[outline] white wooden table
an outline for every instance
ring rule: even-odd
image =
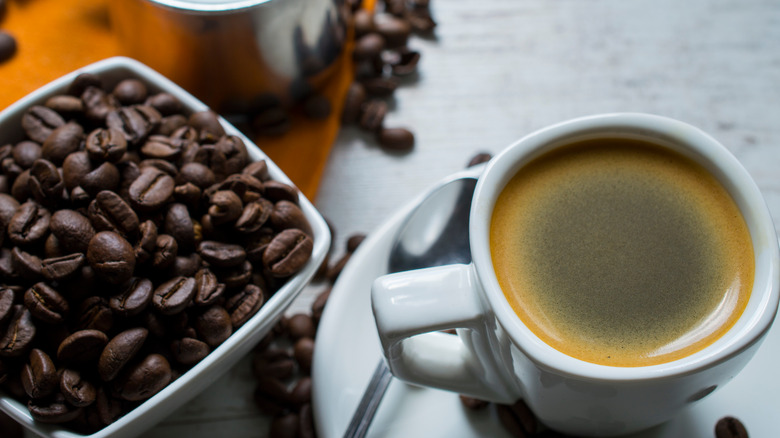
[[[720,140],[743,162],[762,190],[780,225],[780,3],[770,0],[437,0],[431,3],[438,26],[435,39],[413,39],[409,44],[422,52],[419,78],[404,84],[398,91],[386,125],[411,127],[418,141],[413,152],[402,155],[389,154],[378,148],[371,138],[354,129],[344,129],[332,151],[316,204],[337,230],[336,251],[341,254],[347,236],[357,232],[371,232],[402,205],[441,178],[463,168],[476,151],[495,152],[533,130],[576,116],[617,111],[638,111],[666,115],[696,125]],[[269,419],[262,417],[252,403],[253,379],[246,360],[195,399],[144,436],[153,437],[185,436],[189,438],[228,436],[236,438],[266,436]],[[313,297],[324,286],[309,287],[290,311],[307,310]]]

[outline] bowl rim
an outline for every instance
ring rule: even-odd
[[[284,285],[265,302],[258,312],[206,357],[160,391],[109,425],[90,435],[83,435],[60,426],[40,423],[33,420],[25,406],[6,393],[0,391],[0,409],[29,430],[41,436],[61,438],[116,438],[141,434],[175,411],[179,407],[199,393],[238,362],[273,327],[287,308],[314,276],[329,250],[331,238],[329,227],[322,216],[304,194],[299,192],[299,204],[313,230],[314,240],[312,255],[302,270],[288,279]],[[134,59],[119,56],[105,59],[85,66],[52,81],[27,95],[0,112],[0,141],[4,141],[3,125],[18,121],[29,106],[43,103],[47,98],[65,91],[74,78],[83,73],[90,73],[102,77],[126,78],[128,74],[143,81],[151,90],[168,92],[180,100],[187,111],[202,111],[210,108],[184,89],[151,68]],[[244,142],[252,161],[265,160],[272,179],[295,186],[289,178],[257,145],[221,116],[219,120],[228,135],[235,135]]]

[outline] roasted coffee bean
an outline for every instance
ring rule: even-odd
[[[258,180],[262,182],[269,180],[270,176],[267,163],[262,159],[257,161],[249,163],[242,171],[242,173],[252,176]]]
[[[80,365],[92,363],[98,359],[102,352],[108,341],[107,335],[102,331],[90,329],[76,331],[61,342],[57,350],[57,357],[58,363],[74,365]]]
[[[117,110],[109,112],[106,116],[106,124],[108,128],[116,130],[122,133],[129,144],[141,144],[147,137],[152,132],[157,128],[162,118],[161,114],[151,106],[145,105],[134,105],[127,107],[122,107]]]
[[[243,247],[239,245],[213,241],[203,241],[198,246],[198,252],[204,260],[213,266],[223,268],[241,265],[245,261],[246,253]]]
[[[269,430],[269,438],[298,438],[299,428],[299,416],[294,413],[287,413],[285,414],[274,418],[271,423]]]
[[[167,315],[175,314],[180,312],[190,304],[196,292],[196,282],[194,278],[190,277],[175,277],[163,283],[155,289],[152,300],[154,307],[161,313]]]
[[[119,161],[127,151],[127,141],[122,133],[115,129],[110,129],[98,128],[91,132],[86,139],[86,151],[90,159],[98,162],[109,161],[114,163]]]
[[[109,300],[109,308],[119,315],[128,317],[137,315],[147,308],[152,299],[154,291],[153,283],[149,279],[145,278],[133,277],[120,286],[121,292],[112,296]]]
[[[123,413],[122,401],[116,398],[111,393],[111,391],[108,387],[104,386],[97,389],[97,396],[95,404],[101,422],[105,425],[111,424],[119,418]]]
[[[13,161],[19,166],[24,169],[32,167],[33,163],[42,156],[41,147],[38,143],[31,141],[23,141],[18,143],[13,147],[12,152]]]
[[[311,306],[312,313],[312,317],[315,323],[318,324],[321,318],[331,292],[331,288],[328,288],[319,294],[318,294]]]
[[[306,314],[299,313],[294,315],[293,315],[286,320],[286,327],[290,337],[295,340],[305,337],[315,338],[316,328],[312,317]]]
[[[466,408],[470,410],[479,410],[484,408],[488,406],[489,402],[475,398],[466,396],[461,394],[459,397],[462,405]]]
[[[23,305],[15,305],[7,324],[4,327],[4,333],[0,333],[0,356],[5,357],[17,357],[25,352],[35,336],[36,328],[32,320],[30,312]]]
[[[365,9],[360,9],[354,13],[352,18],[354,23],[355,37],[360,37],[366,34],[374,31],[374,15],[372,12]]]
[[[84,112],[84,105],[80,98],[69,95],[55,95],[45,101],[45,106],[55,111],[66,118],[72,118],[77,117]]]
[[[18,201],[23,202],[32,196],[29,190],[28,185],[30,174],[29,168],[18,175],[14,181],[11,188],[11,195]]]
[[[304,376],[297,382],[290,392],[290,397],[291,401],[297,405],[302,406],[306,404],[311,402],[312,380],[310,376]]]
[[[152,135],[143,145],[140,150],[145,157],[156,159],[161,159],[171,161],[176,161],[181,154],[184,144],[185,143],[181,140],[161,135]]]
[[[12,271],[27,280],[34,281],[39,280],[42,275],[42,263],[39,257],[21,250],[17,247],[14,247],[11,251]]]
[[[172,373],[169,362],[161,354],[150,354],[139,363],[129,368],[122,376],[118,377],[114,388],[117,393],[122,399],[130,401],[140,401],[145,400],[154,395],[166,386],[172,380]]]
[[[294,345],[293,354],[300,367],[306,372],[308,373],[311,369],[314,347],[314,339],[305,337],[297,340]]]
[[[55,364],[45,352],[34,347],[29,354],[29,362],[24,364],[21,375],[21,382],[27,395],[32,399],[39,399],[50,395],[58,388],[58,374]]]
[[[284,200],[275,203],[269,219],[271,225],[274,229],[279,231],[292,228],[296,228],[311,236],[313,233],[308,221],[299,206],[292,202]]]
[[[493,156],[489,153],[485,152],[481,152],[473,156],[470,160],[467,165],[467,167],[471,167],[484,163],[489,162],[492,157]]]
[[[299,192],[296,187],[274,180],[264,183],[264,197],[274,203],[284,200],[292,202],[297,204]]]
[[[78,307],[76,326],[77,330],[96,330],[105,332],[109,332],[113,326],[113,314],[106,299],[102,297],[94,296],[85,299]]]
[[[113,231],[125,236],[134,236],[137,232],[139,228],[139,220],[137,215],[126,201],[114,192],[105,190],[98,193],[94,200],[90,204],[88,210],[89,218],[95,229],[99,231]]]
[[[253,375],[258,379],[264,378],[283,379],[287,379],[293,375],[296,366],[291,354],[285,349],[268,349],[254,356],[252,364]]]
[[[4,248],[0,248],[0,275],[1,275],[8,280],[17,280],[19,275],[16,269],[14,258],[12,250],[2,247]]]
[[[42,142],[41,153],[42,158],[46,159],[57,165],[61,165],[69,154],[78,150],[84,138],[84,131],[81,125],[74,122],[69,122],[54,129],[46,139]]]
[[[139,225],[139,237],[136,245],[134,249],[137,263],[141,264],[146,262],[150,258],[157,248],[157,227],[152,220],[147,220]]]
[[[390,14],[375,14],[374,21],[376,32],[384,38],[387,48],[393,48],[405,46],[411,33],[411,26],[407,21],[394,16]]]
[[[17,47],[16,39],[9,33],[4,31],[0,31],[0,64],[10,59],[16,53]]]
[[[44,106],[36,105],[27,110],[22,117],[21,126],[29,138],[40,144],[44,143],[53,131],[65,124],[65,120],[58,114],[54,111]]]
[[[0,288],[0,327],[12,314],[13,306],[15,297],[15,293],[12,289],[5,287]]]
[[[219,121],[218,115],[212,111],[208,110],[193,113],[189,118],[189,125],[201,132],[201,135],[207,133],[216,138],[219,138],[225,135],[224,129]]]
[[[148,329],[138,327],[126,330],[118,334],[111,339],[102,350],[98,359],[98,373],[103,381],[112,381],[129,362],[133,359],[143,346],[148,336]]]
[[[30,169],[30,178],[28,181],[28,188],[38,203],[48,205],[53,205],[62,200],[64,185],[62,178],[56,166],[52,163],[44,159],[39,159],[35,161]]]
[[[41,272],[44,278],[50,281],[60,281],[66,279],[79,272],[86,259],[83,253],[75,253],[64,256],[54,257],[47,258],[41,261]]]
[[[174,178],[176,178],[178,174],[178,170],[175,164],[169,161],[163,159],[153,158],[147,158],[142,161],[138,164],[139,168],[139,171],[147,167],[155,168],[165,173]]]
[[[19,202],[7,193],[0,193],[0,236],[4,236],[8,225],[19,206]],[[2,243],[2,238],[0,238],[0,243]]]
[[[122,105],[131,105],[141,103],[145,101],[147,97],[147,89],[145,84],[141,80],[131,78],[129,79],[125,79],[119,82],[114,88],[112,93]]]
[[[371,60],[379,57],[386,44],[384,37],[378,33],[371,32],[356,39],[353,55],[353,59],[357,61]]]
[[[263,198],[261,198],[256,201],[246,204],[235,222],[235,226],[236,230],[242,233],[254,233],[261,229],[272,216],[275,209],[274,204]]]
[[[204,306],[212,304],[223,296],[225,289],[225,284],[219,283],[215,274],[207,268],[202,268],[195,274],[196,286],[196,292],[194,298],[195,305]]]
[[[313,248],[312,238],[302,231],[297,229],[286,229],[279,233],[269,244],[263,254],[263,262],[273,276],[278,277],[287,277],[299,271],[308,261],[311,256]]]
[[[81,96],[84,91],[90,86],[102,89],[103,85],[101,78],[94,74],[90,73],[80,73],[69,85],[67,91],[67,95],[77,96]]]
[[[391,97],[399,85],[398,79],[391,77],[379,77],[375,78],[370,78],[362,81],[366,91],[369,96],[382,98]]]
[[[393,151],[404,152],[411,150],[414,146],[415,142],[414,134],[410,131],[404,128],[383,128],[377,133],[378,142],[384,149]]]
[[[172,236],[165,234],[161,234],[156,237],[155,249],[152,255],[151,264],[155,269],[160,270],[170,267],[174,263],[178,253],[178,243]]]
[[[388,109],[387,103],[380,100],[372,99],[365,102],[362,108],[362,114],[359,121],[361,128],[362,128],[368,131],[377,132],[382,128]]]
[[[85,175],[92,171],[92,164],[86,151],[79,151],[70,154],[65,159],[62,166],[63,174],[63,179],[68,190],[71,190],[78,186],[80,186]]]
[[[221,344],[233,333],[233,328],[231,320],[231,316],[225,308],[219,305],[215,305],[210,307],[196,317],[195,322],[195,328],[198,334],[198,337],[211,347],[214,348]]]
[[[252,277],[253,268],[251,263],[249,261],[245,261],[240,265],[227,268],[221,268],[213,267],[214,271],[220,282],[224,283],[227,289],[236,289],[241,288],[248,284]]]
[[[161,135],[171,136],[174,132],[187,124],[187,118],[180,114],[174,114],[162,117],[160,124],[156,132]],[[152,105],[162,113],[160,114],[164,113],[154,105]],[[147,100],[147,104],[151,104],[149,100]]]
[[[90,265],[95,271],[99,275],[105,280],[113,284],[120,284],[128,280],[133,274],[135,267],[135,256],[133,247],[120,235],[114,232],[108,231],[100,231],[90,240],[87,251],[87,259]]]
[[[63,209],[56,212],[51,216],[50,225],[52,234],[56,237],[61,249],[67,253],[78,252],[84,253],[87,249],[90,241],[95,234],[95,231],[89,219],[74,210]]]
[[[508,431],[514,436],[524,437],[534,435],[537,430],[537,420],[524,401],[521,400],[512,405],[497,405],[497,413],[502,425]]]
[[[129,188],[129,192],[130,201],[134,208],[141,212],[150,212],[158,209],[164,205],[171,199],[175,185],[174,179],[169,175],[158,169],[153,167],[146,167],[141,170],[139,177],[133,182]]]
[[[242,215],[242,211],[244,207],[240,197],[233,190],[218,190],[210,197],[210,205],[208,211],[211,220],[214,225],[220,225],[226,223],[232,223]]]
[[[167,275],[172,276],[194,277],[203,263],[201,257],[196,253],[191,253],[187,256],[177,255],[171,267],[166,272]]]
[[[210,351],[209,346],[204,342],[195,338],[185,337],[179,340],[174,340],[171,345],[171,351],[174,358],[178,363],[186,366],[193,365],[197,363],[208,355]]]
[[[214,184],[215,182],[215,176],[213,171],[209,168],[201,163],[195,162],[191,162],[183,165],[180,169],[179,173],[176,178],[176,184],[180,185],[187,183],[191,183],[200,188],[204,189]]]
[[[43,242],[49,230],[51,218],[50,212],[45,208],[32,200],[20,205],[13,216],[12,216],[7,228],[8,236],[13,243],[19,245],[31,245]]]
[[[362,233],[357,233],[350,236],[347,241],[346,246],[346,252],[354,252],[366,238],[366,235]]]
[[[190,208],[196,209],[201,198],[202,190],[198,187],[191,183],[186,183],[182,185],[178,185],[174,187],[174,200],[178,202],[183,203]]]
[[[69,311],[69,306],[67,300],[53,288],[44,282],[39,282],[34,285],[25,292],[24,297],[24,302],[25,306],[36,319],[51,324],[56,324],[64,321]]]
[[[108,162],[104,162],[96,168],[88,172],[81,178],[80,185],[89,196],[95,196],[102,191],[115,191],[119,186],[120,175],[118,168],[112,163]]]
[[[407,76],[416,73],[421,56],[419,52],[411,50],[407,48],[402,48],[397,51],[398,56],[391,65],[392,74],[398,76]]]
[[[151,106],[158,110],[163,116],[178,115],[183,110],[181,102],[176,97],[169,93],[161,92],[148,97],[146,104]],[[186,118],[185,121],[182,125],[186,124]]]
[[[221,170],[225,175],[240,174],[242,169],[245,167],[249,159],[248,153],[245,145],[239,137],[233,135],[221,137],[215,145],[216,149],[222,153],[226,157],[225,167]]]
[[[193,221],[186,206],[180,203],[175,203],[168,206],[164,224],[164,229],[165,233],[171,235],[176,241],[180,250],[190,252],[195,246],[195,233]]]
[[[97,391],[94,385],[87,380],[83,378],[80,372],[72,369],[66,369],[62,371],[59,383],[59,388],[67,403],[75,407],[85,407],[94,403],[97,397]]]
[[[66,423],[75,419],[82,413],[82,408],[73,407],[66,402],[64,397],[61,393],[57,393],[52,397],[36,400],[30,400],[27,405],[30,413],[34,420],[43,423],[53,424]]]
[[[715,434],[716,438],[748,438],[748,434],[746,428],[740,420],[731,416],[722,417],[716,424],[715,429]]]
[[[84,103],[85,115],[91,120],[95,122],[104,122],[110,112],[114,111],[119,107],[119,103],[114,96],[110,95],[97,86],[87,86],[81,94],[81,99]]]
[[[17,178],[26,170],[21,167],[14,161],[12,157],[6,157],[0,161],[0,171],[4,176],[12,178]]]
[[[248,319],[255,315],[264,303],[265,298],[261,288],[253,284],[248,284],[239,292],[228,298],[225,304],[225,308],[229,312],[231,321],[234,329],[241,327]]]

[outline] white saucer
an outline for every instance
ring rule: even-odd
[[[318,434],[322,438],[341,438],[381,356],[380,345],[370,305],[370,287],[373,280],[387,272],[387,258],[396,231],[405,218],[422,199],[421,195],[398,212],[364,241],[343,270],[333,288],[318,329],[312,374],[313,378],[313,404]],[[638,438],[712,437],[717,419],[728,415],[737,417],[744,423],[751,438],[776,437],[780,431],[780,327],[775,324],[757,353],[747,367],[727,385],[666,424],[632,436]],[[472,411],[465,409],[456,394],[409,385],[393,379],[380,405],[367,436],[385,438],[436,437],[482,437],[511,438],[499,422],[494,408]]]

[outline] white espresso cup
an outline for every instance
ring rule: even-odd
[[[753,356],[775,318],[779,299],[780,259],[775,228],[763,197],[749,174],[730,152],[710,136],[688,124],[655,115],[622,113],[585,117],[557,124],[526,136],[493,158],[480,176],[471,202],[469,237],[473,262],[397,273],[377,278],[372,287],[372,305],[383,350],[393,375],[409,383],[443,389],[498,403],[510,403],[523,399],[542,423],[553,429],[577,435],[610,436],[626,434],[657,425],[726,384]],[[510,305],[499,284],[492,261],[489,235],[495,202],[508,182],[530,161],[561,146],[597,138],[633,139],[671,149],[704,167],[727,190],[743,217],[752,242],[755,263],[753,287],[744,311],[729,330],[706,347],[687,356],[664,363],[642,366],[610,366],[587,362],[565,354],[547,344],[526,326]],[[457,328],[457,337],[435,331]]]

